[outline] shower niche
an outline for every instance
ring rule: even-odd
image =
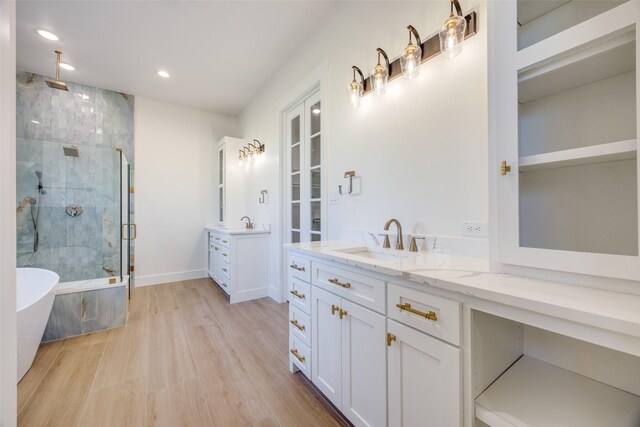
[[[43,340],[47,341],[125,325],[134,234],[132,217],[131,168],[127,159],[133,156],[133,96],[67,82],[68,91],[56,90],[45,85],[47,77],[19,72],[17,78],[17,239],[18,267],[42,268],[56,272],[60,277],[53,309]]]

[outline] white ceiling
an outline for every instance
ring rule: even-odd
[[[60,79],[151,98],[223,114],[237,115],[287,58],[321,22],[332,6],[332,1],[79,1],[23,1],[17,5],[17,69],[52,76],[55,68],[55,48],[63,52],[63,60],[75,66],[77,71],[62,71]],[[47,41],[35,32],[36,27],[52,31],[62,39],[57,42]],[[172,76],[164,80],[155,73],[160,69],[166,69]]]

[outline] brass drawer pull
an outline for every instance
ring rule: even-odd
[[[223,282],[221,282],[222,286],[226,288],[227,286],[227,284]]]
[[[214,247],[215,251],[218,251],[220,249],[218,247]]]
[[[223,268],[221,269],[225,272],[228,272],[228,269],[227,268]]]
[[[346,310],[340,309],[339,313],[339,317],[342,321],[343,317],[344,317],[348,315],[348,312]]]
[[[295,269],[299,271],[305,271],[305,267],[301,267],[297,265],[294,263],[290,265],[290,268]]]
[[[306,329],[304,325],[300,325],[297,320],[290,320],[290,323],[295,326],[295,327],[301,331],[304,331]]]
[[[301,299],[305,299],[305,294],[301,294],[299,293],[295,290],[291,290],[290,293],[295,296]]]
[[[290,350],[291,354],[293,354],[300,362],[304,363],[305,359],[305,357],[301,355],[299,355],[298,350],[294,348]]]
[[[438,319],[436,312],[430,311],[427,313],[417,310],[411,307],[412,306],[408,303],[404,303],[406,304],[396,304],[396,307],[400,309],[402,311],[406,311],[419,316],[425,318],[429,320],[435,321],[439,320]]]
[[[228,241],[226,240],[222,240],[223,243],[228,243]]]
[[[216,237],[213,239],[220,241],[220,238]]]
[[[331,279],[328,279],[329,282],[336,285],[340,286],[344,288],[350,288],[351,286],[352,285],[348,282],[340,282],[339,279],[335,278]]]
[[[335,305],[332,305],[331,307],[331,311],[332,315],[335,315],[336,311],[339,311],[340,309],[341,308]]]
[[[228,254],[226,253],[222,253],[223,256],[228,257]]]
[[[386,342],[387,342],[387,346],[391,346],[392,341],[396,341],[397,337],[393,334],[391,333],[387,333]]]

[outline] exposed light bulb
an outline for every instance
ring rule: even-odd
[[[312,109],[312,113],[317,115],[318,114],[322,113],[321,112],[320,108],[316,107]]]
[[[421,42],[417,32],[410,24],[407,28],[409,29],[409,42],[400,58],[400,63],[403,75],[404,78],[409,80],[416,78],[419,74],[420,65],[422,60],[422,50],[420,46]],[[416,44],[413,44],[412,35],[415,35],[416,39]]]
[[[372,82],[373,90],[376,95],[381,95],[385,93],[386,86],[388,79],[388,69],[384,66],[379,63],[372,69],[372,78],[371,76]]]
[[[361,85],[357,82],[354,80],[350,85],[349,100],[353,108],[357,108],[360,106],[361,100]]]
[[[440,39],[440,44],[442,55],[448,58],[452,58],[461,53],[466,29],[466,21],[463,16],[458,16],[453,13],[453,5],[452,7],[451,14],[442,27],[439,35]]]

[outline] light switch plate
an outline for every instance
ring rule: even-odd
[[[337,205],[341,204],[341,196],[338,191],[331,191],[329,195],[329,205]]]

